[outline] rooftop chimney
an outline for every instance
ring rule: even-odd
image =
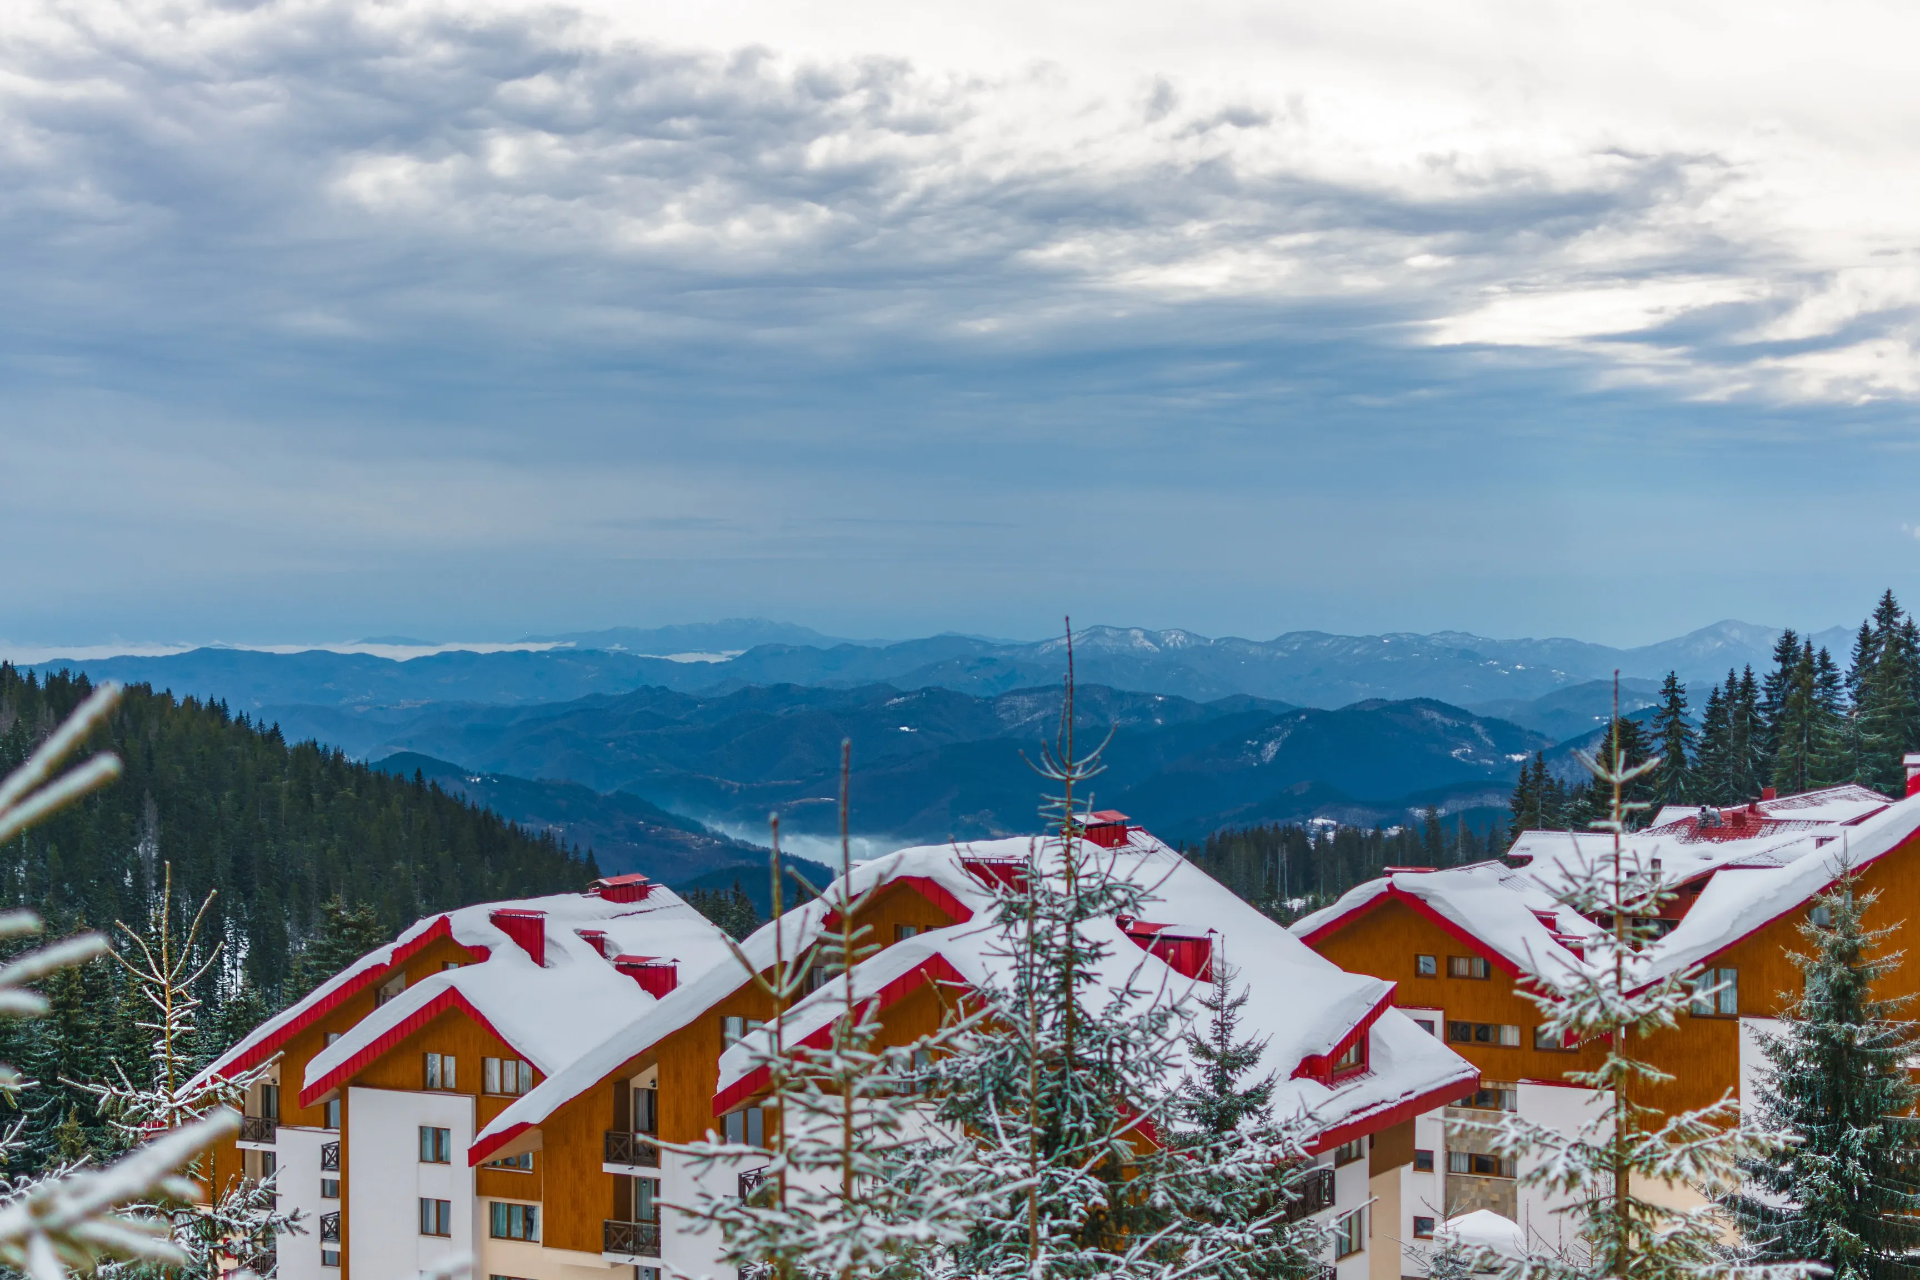
[[[607,936],[604,930],[590,929],[575,929],[576,934],[585,942],[593,947],[602,958],[608,958],[608,943]]]
[[[1118,811],[1104,810],[1088,814],[1085,821],[1084,832],[1087,839],[1093,844],[1107,848],[1117,848],[1127,845],[1129,832],[1127,815]]]
[[[490,914],[490,921],[526,952],[536,965],[544,967],[545,934],[544,929],[544,912],[524,909],[499,909]]]
[[[644,990],[657,998],[662,998],[677,987],[677,962],[669,959],[622,954],[613,958],[612,963],[619,972],[633,978]]]
[[[632,903],[646,900],[653,887],[646,876],[639,873],[630,873],[617,876],[602,878],[591,883],[587,892],[598,896],[607,901],[619,903]]]
[[[1762,789],[1760,797],[1761,801],[1770,801],[1777,798],[1776,788],[1772,786],[1767,786]]]

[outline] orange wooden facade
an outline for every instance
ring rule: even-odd
[[[1569,1051],[1535,1049],[1533,1031],[1541,1019],[1537,1006],[1522,994],[1523,982],[1503,971],[1492,948],[1474,946],[1402,901],[1390,899],[1360,910],[1311,944],[1318,952],[1344,969],[1397,982],[1394,1003],[1404,1009],[1438,1008],[1444,1021],[1520,1027],[1519,1046],[1449,1041],[1449,1046],[1480,1069],[1484,1083],[1563,1079],[1567,1072],[1589,1068],[1599,1060],[1597,1045]],[[1649,1086],[1636,1100],[1669,1113],[1706,1106],[1740,1089],[1739,1017],[1777,1017],[1803,986],[1789,953],[1808,949],[1800,930],[1812,904],[1805,901],[1745,937],[1732,939],[1704,964],[1738,972],[1738,1015],[1681,1015],[1678,1028],[1653,1034],[1638,1054],[1674,1077],[1667,1083]],[[1865,915],[1869,929],[1920,921],[1919,833],[1860,871],[1858,892],[1881,895]],[[1902,966],[1880,985],[1875,994],[1920,996],[1920,966]],[[1489,961],[1487,978],[1449,977],[1449,956],[1478,956]],[[1416,968],[1417,955],[1436,956],[1438,975],[1421,977]],[[1897,950],[1902,942],[1897,934],[1890,945]]]

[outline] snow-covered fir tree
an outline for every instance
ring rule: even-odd
[[[211,892],[182,934],[173,914],[172,866],[168,864],[144,931],[119,924],[125,943],[112,953],[149,1011],[135,1026],[152,1035],[146,1079],[138,1081],[116,1061],[113,1081],[85,1085],[99,1099],[99,1109],[130,1147],[190,1126],[212,1111],[241,1109],[248,1090],[270,1075],[265,1065],[230,1077],[195,1073],[194,1050],[201,1001],[192,993],[220,959],[225,942],[202,948],[199,934],[214,896]],[[209,1186],[210,1205],[195,1204],[196,1197],[176,1197],[151,1204],[148,1212],[167,1223],[169,1235],[185,1259],[162,1268],[144,1263],[116,1264],[113,1275],[181,1274],[213,1280],[234,1267],[268,1280],[276,1273],[276,1237],[301,1231],[297,1214],[283,1214],[277,1208],[273,1174],[264,1179],[238,1178],[223,1186]],[[189,1171],[198,1180],[210,1183],[212,1173],[198,1161]]]
[[[62,1280],[116,1259],[170,1265],[187,1261],[166,1228],[142,1203],[157,1194],[190,1200],[196,1188],[177,1171],[237,1127],[237,1116],[228,1111],[163,1133],[102,1170],[69,1163],[37,1176],[10,1178],[0,1185],[0,1265],[36,1280]],[[103,753],[64,773],[61,767],[106,720],[119,699],[118,686],[102,684],[0,786],[0,842],[14,838],[28,827],[118,776],[118,760]],[[29,987],[105,954],[107,941],[98,934],[85,934],[20,954],[0,968],[0,1018],[36,1018],[48,1012],[48,999]],[[38,935],[42,923],[29,912],[0,913],[0,939],[13,940]],[[37,1085],[10,1067],[0,1067],[0,1090],[15,1098]],[[21,1146],[21,1126],[17,1123],[0,1136],[0,1164]]]
[[[1610,798],[1606,815],[1593,825],[1612,834],[1611,850],[1593,860],[1567,863],[1557,898],[1586,917],[1609,921],[1612,929],[1589,940],[1582,964],[1538,976],[1529,997],[1540,1007],[1545,1034],[1603,1045],[1606,1055],[1595,1069],[1568,1073],[1568,1080],[1598,1090],[1600,1105],[1571,1133],[1514,1115],[1487,1127],[1500,1154],[1522,1161],[1519,1184],[1547,1192],[1572,1218],[1580,1249],[1520,1256],[1503,1267],[1510,1280],[1693,1280],[1711,1276],[1779,1279],[1808,1273],[1805,1264],[1754,1263],[1731,1256],[1724,1245],[1728,1217],[1719,1204],[1737,1186],[1740,1160],[1760,1157],[1774,1145],[1770,1136],[1737,1125],[1737,1102],[1730,1096],[1707,1108],[1669,1115],[1637,1100],[1640,1089],[1671,1078],[1634,1054],[1636,1041],[1678,1028],[1678,1016],[1700,998],[1696,970],[1651,980],[1640,952],[1658,936],[1649,921],[1673,894],[1660,872],[1628,845],[1630,807],[1623,794],[1639,776],[1659,767],[1658,757],[1632,764],[1619,752],[1608,758],[1582,760]],[[1691,1208],[1675,1204],[1668,1187],[1689,1188],[1705,1201]]]
[[[1043,810],[1052,834],[1030,842],[1024,865],[1003,879],[990,912],[996,977],[971,992],[982,1019],[932,1065],[938,1129],[955,1152],[949,1166],[964,1172],[963,1197],[980,1206],[969,1233],[951,1255],[952,1271],[975,1277],[1137,1277],[1152,1280],[1221,1273],[1278,1249],[1299,1149],[1285,1136],[1237,1127],[1213,1136],[1182,1130],[1182,1102],[1166,1073],[1183,1051],[1191,1015],[1110,942],[1112,920],[1141,916],[1152,895],[1117,871],[1114,854],[1083,838],[1085,787],[1100,770],[1100,750],[1076,753],[1071,648],[1060,733],[1036,767],[1058,791]]]
[[[784,933],[795,925],[782,918],[782,865],[776,819],[770,858],[775,959],[770,971],[760,972],[736,945],[734,952],[754,985],[772,1000],[776,1016],[739,1048],[768,1077],[768,1130],[761,1145],[713,1140],[678,1147],[708,1185],[678,1209],[719,1232],[722,1260],[745,1274],[789,1280],[916,1280],[939,1267],[942,1250],[960,1243],[977,1206],[967,1198],[965,1174],[951,1165],[951,1150],[923,1139],[925,1105],[917,1092],[918,1066],[967,1026],[956,1023],[907,1045],[884,1047],[873,995],[855,991],[855,968],[876,949],[857,920],[881,885],[851,897],[852,865],[847,824],[849,744],[842,742],[842,873],[828,905],[839,926],[803,955]],[[833,977],[820,999],[840,1004],[823,1045],[809,1045],[789,1027],[790,1007],[818,983],[815,975]],[[746,1174],[753,1182],[751,1194],[712,1189],[713,1174]]]
[[[1212,989],[1199,1001],[1205,1015],[1186,1034],[1186,1049],[1195,1069],[1184,1079],[1176,1097],[1176,1113],[1181,1124],[1171,1142],[1173,1151],[1200,1166],[1210,1165],[1224,1153],[1233,1165],[1233,1148],[1249,1140],[1265,1151],[1300,1150],[1303,1135],[1296,1125],[1279,1125],[1273,1115],[1274,1072],[1255,1078],[1266,1042],[1240,1036],[1239,1013],[1250,997],[1246,988],[1234,989],[1237,971],[1226,963],[1223,943],[1216,955]],[[1264,1280],[1303,1276],[1313,1271],[1326,1243],[1324,1228],[1305,1219],[1289,1223],[1282,1207],[1298,1192],[1309,1162],[1296,1158],[1275,1163],[1269,1176],[1226,1176],[1210,1188],[1213,1199],[1191,1205],[1188,1210],[1226,1230],[1244,1233],[1245,1244],[1222,1257],[1212,1274],[1237,1280]]]
[[[1756,1257],[1779,1260],[1808,1259],[1823,1263],[1837,1280],[1876,1280],[1914,1274],[1913,1257],[1920,1243],[1920,1122],[1911,1114],[1920,1095],[1906,1066],[1920,1047],[1920,1026],[1901,1017],[1903,1001],[1874,999],[1872,985],[1903,962],[1901,953],[1884,950],[1892,929],[1868,930],[1862,921],[1878,894],[1856,892],[1856,880],[1849,871],[1819,901],[1812,918],[1800,926],[1810,951],[1791,956],[1804,975],[1803,993],[1783,1015],[1781,1032],[1762,1041],[1769,1071],[1760,1085],[1752,1120],[1791,1137],[1790,1146],[1742,1161],[1745,1184],[1728,1200],[1745,1243]]]

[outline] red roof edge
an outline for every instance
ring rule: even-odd
[[[1459,1098],[1471,1089],[1477,1088],[1481,1077],[1475,1068],[1468,1076],[1385,1107],[1324,1131],[1306,1147],[1308,1154],[1316,1155],[1346,1143],[1396,1125]]]
[[[299,1100],[301,1108],[313,1107],[327,1094],[443,1013],[456,1010],[464,1013],[498,1039],[519,1052],[525,1052],[505,1036],[457,990],[449,987],[368,1044],[321,1079],[302,1088]]]
[[[529,1122],[517,1122],[501,1132],[470,1145],[468,1157],[470,1167],[475,1167],[487,1160],[492,1154],[521,1134],[537,1126]]]
[[[386,964],[372,966],[325,994],[309,998],[313,1003],[299,1010],[290,1021],[259,1042],[225,1063],[216,1064],[212,1074],[217,1077],[242,1073],[270,1059],[288,1041],[391,972],[434,941],[452,938],[450,916],[442,915],[419,936],[403,944],[396,944],[393,956]],[[485,948],[468,948],[484,958]]]
[[[884,1011],[912,992],[928,985],[953,984],[966,985],[966,981],[945,957],[936,953],[881,988],[876,997],[879,1011]],[[723,1115],[749,1100],[767,1087],[769,1072],[763,1065],[714,1095],[712,1111],[716,1115]],[[835,1022],[831,1021],[800,1041],[795,1047],[821,1047],[829,1041]]]
[[[1353,921],[1391,901],[1401,902],[1448,933],[1510,977],[1520,977],[1518,967],[1465,928],[1441,914],[1418,896],[1389,884],[1385,892],[1322,924],[1301,939],[1310,947]]]
[[[901,876],[887,882],[888,886],[905,885],[915,890],[932,905],[947,915],[954,925],[971,921],[974,913],[934,878],[925,876]],[[838,928],[840,921],[839,913],[831,910],[822,920],[822,928],[828,930]]]
[[[1391,1005],[1398,985],[1389,981],[1387,991],[1359,1021],[1340,1038],[1327,1054],[1304,1056],[1289,1078],[1310,1078],[1331,1084],[1331,1067],[1355,1042],[1370,1032],[1371,1028]]]

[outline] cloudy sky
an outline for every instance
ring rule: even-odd
[[[1838,3],[1141,3],[710,0],[684,5],[186,0],[20,0],[0,10],[0,371],[10,589],[0,640],[287,642],[397,633],[447,640],[763,614],[850,635],[1045,634],[1059,617],[1267,637],[1283,630],[1461,629],[1641,643],[1727,617],[1816,628],[1858,619],[1882,587],[1920,596],[1920,152],[1913,7]]]

